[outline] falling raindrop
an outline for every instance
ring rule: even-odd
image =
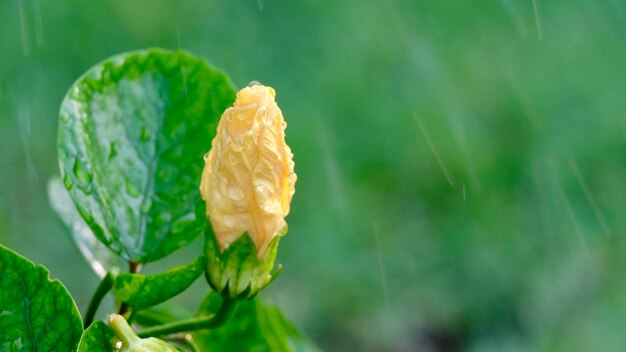
[[[35,16],[36,38],[36,42],[38,47],[42,47],[44,43],[43,24],[41,7],[40,0],[33,0],[33,4]]]
[[[583,251],[588,260],[590,259],[590,253],[585,240],[585,236],[577,218],[575,214],[570,201],[562,188],[558,188],[559,194],[561,199],[565,206],[565,208],[573,226]]]
[[[26,17],[24,10],[23,0],[18,0],[18,7],[20,22],[21,33],[22,35],[23,52],[25,56],[29,56],[31,51],[28,30],[28,25]]]
[[[454,187],[454,180],[449,170],[437,151],[430,137],[426,131],[423,125],[421,120],[418,116],[414,114],[414,117],[417,123],[419,128],[434,156],[448,182],[451,187]]]
[[[185,94],[185,95],[186,100],[188,97],[187,76],[184,65],[182,61],[182,55],[179,60],[179,64],[181,73],[183,86]],[[176,36],[178,48],[179,50],[182,48],[181,39],[180,27],[176,25]]]
[[[576,177],[580,186],[582,189],[586,197],[588,202],[592,209],[597,220],[605,235],[610,235],[610,231],[605,218],[600,210],[600,209],[592,194],[589,186],[583,177],[578,166],[572,158],[569,162],[570,168]]]
[[[31,123],[30,112],[27,105],[24,104],[19,107],[20,135],[25,156],[26,164],[28,175],[32,181],[37,181],[37,172],[32,158],[30,145],[31,133]]]
[[[379,236],[378,223],[373,224],[374,235],[376,243],[376,249],[377,249],[379,269],[382,285],[385,304],[388,309],[389,305],[388,290],[384,267],[383,262],[383,257],[380,244]]]
[[[539,40],[543,40],[543,32],[541,18],[539,10],[538,0],[533,0],[533,7],[537,31],[538,36]]]

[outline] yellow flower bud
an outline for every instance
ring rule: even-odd
[[[261,85],[251,85],[239,91],[233,107],[227,109],[223,114],[217,128],[217,133],[212,142],[212,147],[206,158],[200,188],[215,235],[222,252],[232,243],[247,232],[256,246],[258,258],[262,258],[273,238],[284,233],[286,229],[285,218],[289,212],[290,203],[295,190],[296,175],[294,171],[293,153],[285,142],[285,131],[286,125],[281,111],[275,101],[275,92],[273,88]]]

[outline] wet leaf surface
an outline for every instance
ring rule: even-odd
[[[48,271],[43,267],[35,264],[5,247],[0,245],[0,351],[71,351],[75,350],[82,332],[82,324],[78,309],[66,288],[57,280],[50,280]]]
[[[153,49],[127,53],[110,58],[93,67],[70,88],[61,108],[58,140],[60,168],[64,183],[79,212],[95,234],[105,245],[128,261],[144,263],[159,259],[188,243],[203,231],[206,222],[205,207],[198,190],[203,164],[203,156],[209,149],[221,113],[234,102],[235,90],[229,78],[202,59],[182,51]]]

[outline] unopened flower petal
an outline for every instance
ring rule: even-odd
[[[238,92],[234,106],[224,112],[219,123],[216,136],[212,142],[212,147],[206,158],[200,189],[207,206],[207,212],[222,251],[245,233],[249,234],[256,246],[258,255],[262,257],[272,239],[281,234],[286,225],[285,218],[289,212],[290,203],[295,190],[296,175],[294,171],[293,153],[285,142],[285,131],[286,125],[281,111],[275,102],[275,92],[273,88],[261,85],[256,85],[245,88]]]

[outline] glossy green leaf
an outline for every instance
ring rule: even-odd
[[[111,249],[129,261],[148,262],[161,258],[186,244],[202,232],[206,223],[205,207],[198,190],[203,164],[203,156],[209,149],[221,113],[234,102],[235,90],[229,78],[202,59],[186,52],[153,49],[127,53],[110,58],[93,67],[70,88],[61,108],[58,141],[60,167],[63,181],[78,209],[97,237]]]
[[[138,312],[134,316],[134,322],[144,327],[148,327],[158,325],[169,323],[178,320],[182,320],[192,316],[193,313],[186,308],[179,305],[171,301],[166,301],[166,302],[150,308]]]
[[[118,340],[114,332],[108,325],[101,321],[96,321],[83,332],[79,345],[78,352],[109,352],[116,351],[115,347]]]
[[[210,330],[193,333],[193,340],[199,347],[201,351],[245,351],[266,352],[319,351],[319,349],[292,324],[284,316],[275,305],[263,303],[257,298],[250,300],[241,300],[238,304],[236,312],[223,326]],[[220,306],[221,297],[213,293],[203,307],[204,312],[211,312]]]
[[[188,265],[177,267],[163,273],[149,275],[126,273],[118,275],[115,280],[113,291],[118,301],[126,303],[131,307],[137,310],[148,308],[163,302],[179,294],[189,287],[203,272],[203,262],[202,258],[197,258],[194,262]]]
[[[123,259],[109,250],[103,243],[99,241],[90,228],[78,212],[68,193],[59,177],[53,177],[48,183],[48,195],[50,203],[52,207],[62,221],[71,232],[72,238],[87,261],[98,276],[102,278],[110,271],[118,271],[128,265]]]
[[[78,344],[82,331],[82,324],[78,309],[66,288],[57,280],[49,280],[49,273],[44,267],[35,264],[5,247],[0,245],[0,351],[73,351]]]

